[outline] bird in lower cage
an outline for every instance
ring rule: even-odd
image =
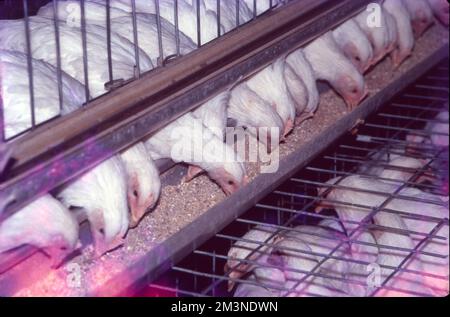
[[[91,97],[97,97],[107,91],[106,83],[110,82],[109,74],[107,30],[99,25],[86,25],[86,47],[88,87]],[[61,69],[85,85],[84,58],[82,39],[82,29],[76,26],[70,26],[64,22],[58,22],[59,37],[61,53]],[[41,59],[55,66],[59,63],[56,47],[54,23],[50,19],[40,18],[48,23],[30,23],[31,54],[34,59]],[[126,80],[135,77],[137,69],[136,64],[135,47],[130,41],[111,31],[111,52],[113,80]],[[12,49],[26,52],[26,44],[24,24],[22,20],[6,22],[5,29],[0,29],[0,47],[7,49]],[[140,70],[145,71],[153,68],[151,60],[140,48],[138,52],[139,56]],[[7,36],[7,41],[3,41],[5,32]],[[13,31],[9,27],[14,26]]]
[[[30,84],[28,74],[28,66],[27,55],[17,51],[0,50],[0,80],[1,94],[3,105],[3,115],[5,127],[4,132],[6,138],[11,138],[23,132],[32,127],[32,112],[30,102]],[[85,100],[84,86],[64,72],[61,72],[61,80],[62,88],[61,103],[62,107],[60,110],[60,97],[58,91],[58,80],[57,69],[51,65],[41,60],[32,59],[33,79],[33,87],[35,123],[38,124],[63,114],[70,112],[78,108]]]
[[[439,20],[441,23],[447,26],[449,25],[449,5],[448,1],[444,0],[427,0],[434,14]]]
[[[191,39],[194,43],[204,45],[217,37],[217,18],[214,12],[206,10],[205,4],[201,0],[199,10],[198,10],[200,22],[200,34],[197,31],[197,11],[195,5],[192,5],[183,0],[179,0],[177,10],[177,19],[179,30]],[[175,26],[175,6],[173,1],[163,0],[165,1],[158,1],[159,5],[159,10],[160,16],[168,21]],[[139,0],[135,0],[135,4],[136,12],[156,14],[156,10],[155,1]],[[132,12],[132,7],[131,0],[110,0],[110,6],[116,8],[123,10],[127,12]],[[104,0],[89,0],[99,3],[104,3]],[[221,34],[225,33],[224,32],[223,28],[221,28]],[[198,34],[200,37],[200,43],[198,43]]]
[[[242,161],[231,146],[226,144],[211,131],[203,125],[202,121],[198,119],[191,113],[187,113],[165,127],[145,141],[146,146],[153,159],[169,158],[178,163],[182,162],[190,165],[185,179],[187,182],[203,171],[207,172],[208,176],[218,184],[227,195],[230,195],[246,184],[248,180],[246,175],[245,168]]]
[[[297,237],[288,236],[279,241],[274,248],[275,253],[280,254],[281,262],[281,266],[285,275],[286,282],[284,286],[288,290],[280,292],[282,296],[295,297],[339,297],[348,296],[345,290],[337,288],[335,286],[336,271],[328,270],[330,269],[323,270],[321,264],[319,269],[315,268],[319,266],[318,253],[323,254],[316,248],[312,247],[310,243],[303,241]]]
[[[364,73],[371,65],[373,58],[373,50],[370,42],[365,34],[353,19],[350,19],[345,22],[333,30],[332,33],[335,40],[338,45],[347,57],[361,73]]]
[[[246,80],[246,85],[260,97],[274,108],[283,121],[284,129],[282,136],[285,137],[293,130],[296,111],[294,101],[292,98],[285,81],[285,67],[286,65],[285,58],[278,58],[277,60],[254,75]]]
[[[394,67],[400,66],[412,53],[415,43],[412,24],[411,23],[411,16],[402,0],[385,0],[383,4],[384,9],[393,16],[396,22],[397,28],[397,44],[395,48],[391,53],[392,60]]]
[[[280,297],[280,288],[283,289],[286,282],[284,274],[281,270],[275,268],[263,267],[255,268],[254,273],[247,278],[245,282],[240,282],[237,286],[235,291],[232,297],[255,297],[259,298],[264,297]],[[275,284],[269,286],[268,283]]]
[[[136,21],[137,41],[138,45],[150,58],[153,65],[158,65],[158,59],[160,56],[159,46],[158,23],[156,14],[136,13]],[[175,33],[175,27],[165,19],[161,17],[160,26],[163,55],[161,62],[168,57],[179,54],[185,55],[196,48],[195,44],[183,33],[179,33],[179,53],[177,50],[177,43]],[[112,31],[134,43],[134,31],[133,16],[128,12],[114,8],[110,8],[110,27]],[[87,24],[92,24],[107,28],[106,17],[106,11],[105,4],[89,2],[85,2],[85,9],[88,13],[85,18]],[[65,21],[69,18],[79,21],[81,20],[79,5],[80,7],[80,1],[65,1],[58,5],[58,20]],[[50,3],[39,10],[38,14],[48,18],[53,18],[53,4]]]
[[[417,258],[409,262],[409,258],[416,246],[408,230],[415,231],[415,228],[408,228],[403,218],[393,211],[409,213],[411,209],[409,205],[404,203],[404,199],[396,198],[388,201],[389,195],[395,194],[398,190],[398,186],[356,175],[344,178],[340,177],[329,180],[326,184],[339,186],[332,189],[326,197],[326,202],[322,201],[315,211],[320,212],[325,205],[335,209],[348,234],[356,230],[362,221],[369,222],[367,218],[372,211],[383,204],[383,209],[375,212],[370,217],[378,227],[372,230],[380,250],[377,263],[381,266],[381,288],[375,289],[376,296],[403,296],[426,295],[436,295],[423,275],[426,271],[422,258]],[[392,269],[387,266],[396,268],[403,264],[402,268],[415,272],[399,270],[391,279]],[[408,200],[411,205],[417,202]],[[318,192],[323,194],[324,187]],[[403,196],[400,191],[399,196]]]
[[[434,19],[432,10],[427,0],[402,0],[409,13],[411,17],[411,22],[415,37],[418,38],[434,23]]]
[[[280,238],[275,228],[267,226],[260,225],[253,228],[233,244],[227,254],[227,263],[225,264],[224,271],[229,276],[228,286],[228,290],[231,291],[235,284],[234,280],[238,279],[247,273],[253,270],[257,265],[252,262],[260,263],[258,262],[264,263],[266,261],[266,257],[272,252],[274,244]]]
[[[348,266],[345,276],[349,283],[344,284],[346,292],[352,296],[366,296],[370,294],[370,289],[368,283],[369,277],[369,268],[378,262],[379,249],[374,236],[368,229],[363,227],[351,237],[348,238],[348,242],[350,246],[350,253]],[[318,226],[332,229],[345,235],[346,235],[344,227],[338,219],[331,219],[327,218],[319,222]]]
[[[313,117],[316,110],[319,104],[320,98],[314,73],[310,63],[306,59],[302,50],[303,49],[298,49],[288,55],[286,59],[287,65],[285,70],[286,84],[296,104],[297,117],[296,122],[300,123],[305,120]]]
[[[229,90],[220,93],[203,104],[193,111],[193,115],[197,118],[202,121],[203,125],[209,129],[214,134],[220,139],[223,140],[225,136],[225,132],[227,123],[228,111],[228,106],[231,95]]]
[[[420,233],[424,235],[429,235],[432,231],[437,236],[443,237],[445,239],[439,239],[435,237],[429,238],[421,250],[430,254],[413,254],[413,261],[417,261],[421,262],[423,269],[423,275],[428,287],[438,296],[446,296],[449,292],[449,226],[448,221],[449,215],[448,196],[440,196],[424,192],[416,188],[406,188],[399,191],[401,196],[414,199],[415,201],[399,198],[394,200],[388,207],[394,210],[404,211],[409,214],[402,217],[404,222],[409,230]],[[423,238],[423,236],[417,236],[412,239],[418,244]],[[433,256],[433,254],[442,256],[443,257]],[[425,217],[431,217],[429,220]]]
[[[131,213],[130,222],[130,227],[134,227],[138,225],[143,216],[155,206],[160,194],[161,188],[161,183],[159,175],[159,171],[151,158],[150,154],[147,150],[144,143],[140,142],[134,145],[133,145],[121,153],[120,157],[124,165],[128,179],[128,188],[127,192],[129,205]]]
[[[317,271],[326,275],[335,277],[338,279],[327,279],[327,285],[334,289],[341,290],[348,295],[350,291],[348,283],[342,280],[350,272],[349,265],[351,257],[351,252],[348,243],[345,243],[347,237],[340,231],[332,230],[324,224],[317,226],[311,226],[303,225],[295,227],[283,235],[283,238],[294,240],[296,242],[306,243],[314,254],[314,258],[317,263],[321,263],[320,267]]]
[[[122,245],[129,226],[129,216],[127,200],[127,179],[125,170],[122,161],[117,157],[113,157],[96,166],[91,170],[67,185],[57,192],[57,196],[67,208],[80,208],[79,214],[82,219],[88,219],[95,247],[95,256],[99,256]]]
[[[31,245],[38,248],[50,257],[53,269],[58,267],[68,255],[81,246],[78,242],[78,237],[79,227],[78,223],[71,213],[58,201],[51,196],[47,194],[35,200],[0,222],[0,254],[16,248],[23,245]]]
[[[364,78],[350,61],[343,55],[335,41],[331,32],[327,32],[309,44],[303,49],[306,58],[313,68],[315,76],[317,80],[325,80],[343,97],[346,102],[348,109],[353,109],[366,97],[367,93]]]
[[[407,135],[407,139],[409,150],[413,150],[416,146],[420,148],[420,144],[431,145],[441,148],[449,147],[449,113],[448,109],[443,111],[439,112],[437,116],[432,120],[427,123],[423,130],[418,133],[411,132],[411,133]]]
[[[235,126],[245,128],[256,137],[259,137],[259,141],[266,145],[268,148],[273,149],[282,139],[282,134],[285,129],[281,118],[273,107],[256,93],[249,88],[245,82],[234,87],[231,91],[231,97],[229,102],[228,113],[229,119],[233,120]],[[261,134],[261,129],[267,129],[268,133],[267,137]],[[275,134],[275,138],[271,137]]]
[[[427,181],[432,182],[436,180],[434,174],[430,168],[424,168],[430,160],[425,159],[421,159],[403,155],[390,154],[380,157],[376,157],[377,160],[382,162],[382,164],[376,164],[373,166],[370,164],[361,168],[359,171],[365,175],[371,175],[378,176],[383,181],[400,186],[405,182],[410,182],[417,173],[417,179],[414,180],[414,183],[419,184]],[[422,168],[424,171],[419,172]]]

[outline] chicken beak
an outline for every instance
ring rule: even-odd
[[[153,194],[150,194],[146,200],[144,204],[136,206],[131,210],[131,216],[129,228],[135,228],[140,222],[146,213],[154,206],[156,202]]]
[[[288,134],[292,131],[294,127],[294,123],[292,119],[288,119],[285,124],[285,127],[283,135],[283,139],[285,139]]]
[[[94,254],[95,258],[99,258],[103,255],[110,251],[115,249],[123,245],[125,240],[121,237],[117,237],[114,239],[109,243],[105,243],[104,239],[100,239],[95,242],[95,247]]]
[[[398,69],[405,60],[409,57],[410,53],[402,53],[397,49],[396,49],[392,52],[391,57],[392,55],[392,61],[393,67],[394,69]]]

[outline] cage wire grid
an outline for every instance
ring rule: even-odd
[[[366,280],[337,276],[321,269],[328,263],[348,262],[367,266],[371,263],[345,257],[343,250],[351,244],[371,246],[402,253],[404,258],[398,266],[379,265],[390,273],[376,287],[366,294],[374,297],[381,289],[397,291],[413,296],[428,296],[420,291],[409,289],[398,289],[387,284],[401,272],[432,277],[439,280],[448,280],[448,276],[443,276],[430,272],[420,272],[405,267],[414,256],[424,255],[437,259],[445,259],[449,256],[424,250],[431,241],[447,242],[447,238],[437,233],[443,227],[448,229],[449,223],[448,217],[442,218],[415,214],[387,208],[388,203],[395,199],[448,207],[448,202],[411,197],[399,194],[403,188],[413,186],[432,194],[448,196],[448,148],[439,148],[424,144],[415,144],[411,152],[411,143],[406,141],[407,134],[431,137],[430,132],[422,129],[430,122],[449,123],[435,118],[440,111],[448,109],[448,59],[430,71],[368,119],[357,131],[340,138],[332,148],[314,160],[310,164],[243,215],[155,281],[151,281],[138,295],[163,296],[232,296],[226,287],[231,283],[241,283],[257,285],[281,292],[282,296],[296,296],[296,289],[316,277],[331,281],[343,282],[366,287]],[[304,274],[302,278],[292,280],[294,286],[288,288],[275,285],[271,280],[257,281],[230,277],[230,272],[240,272],[241,266],[277,268],[276,266],[258,261],[263,256],[267,256],[270,248],[274,246],[273,238],[280,233],[295,232],[296,225],[316,225],[322,219],[338,219],[334,211],[328,210],[320,214],[314,213],[314,207],[323,202],[343,205],[347,204],[368,211],[363,221],[349,224],[356,226],[342,238],[335,238],[337,246],[327,253],[310,252],[296,248],[287,250],[303,256],[314,256],[320,259],[311,271],[303,271],[287,267],[283,270]],[[388,180],[362,172],[373,166],[412,174],[407,180],[389,180],[398,184],[397,190],[391,194],[383,193],[376,190],[347,187],[339,184],[342,179],[331,185],[325,183],[331,178],[358,175],[375,180]],[[433,224],[433,228],[428,234],[410,229],[404,230],[385,227],[372,223],[372,218],[380,212],[389,213]],[[414,248],[404,248],[359,240],[359,235],[366,229],[393,232],[410,236],[414,242]],[[356,205],[328,199],[327,195],[334,188],[383,196],[384,201],[377,206],[367,205]],[[239,240],[255,247],[247,249],[250,253],[227,272],[223,269],[228,260],[227,251]],[[423,159],[427,162],[422,168],[412,169],[389,164],[391,155],[404,155],[414,158]],[[255,226],[272,234],[264,241],[249,240],[241,237]],[[417,183],[420,176],[435,176],[434,182]],[[306,232],[318,238],[331,239],[327,236]],[[310,296],[322,296],[314,293],[301,293]],[[318,188],[326,188],[319,195]],[[436,133],[447,137],[447,133]]]
[[[105,0],[104,4],[105,10],[105,17],[106,49],[104,53],[107,61],[107,72],[109,81],[105,84],[106,94],[130,81],[140,78],[143,74],[164,66],[175,58],[182,56],[180,36],[185,36],[180,28],[180,0],[173,0],[173,40],[175,44],[175,51],[172,55],[165,51],[163,46],[164,38],[163,22],[167,24],[169,16],[162,17],[161,0],[149,0],[149,4],[154,6],[154,12],[156,28],[156,36],[158,51],[158,56],[151,70],[144,71],[140,59],[140,52],[151,54],[140,47],[138,39],[149,35],[139,27],[139,15],[135,0],[130,1],[130,15],[132,26],[132,34],[130,41],[134,49],[134,78],[121,78],[114,74],[114,66],[112,42],[113,35],[123,37],[114,26],[112,12],[116,8],[111,5],[111,0]],[[54,41],[55,51],[55,61],[57,88],[54,92],[59,100],[60,117],[63,113],[64,98],[63,93],[62,42],[62,33],[60,29],[67,23],[58,13],[59,0],[46,0],[32,1],[28,0],[14,1],[6,0],[0,4],[5,13],[1,13],[0,18],[23,18],[25,35],[24,52],[27,58],[28,78],[23,80],[28,80],[30,121],[27,128],[11,136],[6,136],[6,131],[0,130],[0,141],[11,141],[59,116],[44,120],[37,120],[35,95],[35,81],[32,44],[34,16],[40,7],[46,4],[51,5],[52,16],[46,17],[53,20],[54,38],[50,37],[48,41]],[[231,31],[247,23],[256,19],[265,12],[259,12],[257,0],[253,0],[252,7],[248,8],[251,13],[251,18],[243,17],[240,8],[245,4],[238,0],[216,0],[215,9],[217,13],[216,25],[217,33],[215,39],[219,38]],[[79,0],[79,31],[82,53],[82,66],[85,103],[81,106],[88,106],[93,99],[92,93],[88,62],[90,44],[87,38],[88,25],[102,25],[99,21],[88,19],[86,9],[87,4],[85,0]],[[235,12],[233,28],[225,32],[220,24],[224,18],[220,8],[224,1],[234,1]],[[203,23],[199,0],[192,0],[195,12],[196,37],[191,40],[196,49],[201,47],[208,41],[202,41],[201,27]],[[267,10],[271,10],[278,4],[274,1],[269,0]]]

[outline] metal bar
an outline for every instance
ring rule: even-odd
[[[138,35],[137,24],[136,7],[135,0],[131,0],[131,13],[132,17],[133,33],[133,41],[135,57],[135,68],[136,66],[135,73],[135,78],[139,78],[141,73],[140,68],[139,54]],[[156,6],[157,10],[159,9],[157,5]],[[158,2],[157,0],[155,1]]]
[[[35,113],[34,87],[33,73],[32,56],[30,27],[29,23],[28,6],[28,0],[23,0],[24,19],[25,27],[26,48],[27,56],[28,79],[29,85],[30,103],[31,125],[31,130],[36,126]]]
[[[442,110],[438,108],[434,109],[428,105],[426,107],[422,106],[416,106],[407,104],[393,103],[392,102],[391,106],[396,107],[409,109],[414,110],[424,110],[424,107],[427,111],[432,112],[438,112]]]
[[[439,97],[433,96],[426,96],[414,94],[409,93],[404,95],[403,96],[403,97],[408,98],[413,98],[423,100],[440,101],[444,101],[444,102],[448,101],[448,98]]]
[[[414,87],[426,89],[428,90],[443,91],[448,93],[449,91],[448,87],[442,87],[427,85],[422,84],[418,84]]]
[[[171,63],[162,69],[158,69],[123,87],[118,88],[114,94],[109,94],[92,101],[89,107],[75,111],[27,134],[15,144],[15,162],[7,178],[0,185],[0,198],[15,196],[17,200],[6,207],[7,211],[17,210],[39,194],[61,185],[86,171],[121,150],[155,131],[198,105],[212,95],[248,74],[267,65],[274,59],[317,36],[321,31],[337,24],[369,2],[349,0],[339,2],[317,1],[308,0],[299,2],[293,2],[277,11],[242,27],[240,32],[231,32],[222,37],[220,41],[209,43],[208,49],[195,51],[190,54],[188,64],[183,57]],[[442,57],[445,53],[441,51],[433,57]],[[205,71],[205,61],[208,61],[208,67]],[[55,165],[59,173],[55,174]],[[170,97],[165,93],[171,91]],[[60,166],[65,166],[62,172]]]
[[[447,120],[434,119],[418,118],[413,116],[399,115],[385,113],[381,113],[377,115],[381,117],[392,118],[409,120],[426,122],[445,123],[449,123],[449,121]]]
[[[61,62],[61,58],[60,41],[59,32],[58,5],[56,0],[53,0],[53,14],[54,20],[55,38],[55,42],[57,61],[57,66],[56,64],[57,72],[58,95],[59,97],[59,104],[60,112],[63,108],[63,102],[64,102],[63,98],[62,77]]]
[[[216,0],[216,4],[217,20],[217,37],[220,37],[221,35],[221,11],[220,0]]]
[[[196,21],[197,39],[197,47],[201,47],[202,46],[201,35],[201,31],[200,6],[200,0],[195,0],[196,2]]]
[[[431,131],[421,130],[404,128],[396,127],[391,127],[383,125],[377,124],[368,124],[365,126],[376,128],[382,128],[388,130],[395,130],[405,132],[412,132],[417,135],[427,135],[425,136],[432,135],[439,135],[448,136],[449,134],[447,133]]]
[[[235,0],[236,14],[236,27],[240,26],[240,0]]]
[[[158,41],[159,57],[158,64],[159,66],[163,65],[164,58],[163,43],[162,33],[161,18],[160,11],[159,0],[154,0],[155,2],[156,15],[157,25]]]
[[[87,46],[86,29],[85,8],[85,2],[84,0],[80,0],[81,25],[82,50],[83,52],[83,62],[84,80],[85,94],[86,102],[90,100],[89,78],[88,69],[88,63]]]
[[[106,21],[107,41],[107,45],[108,65],[108,70],[109,82],[111,82],[112,83],[114,78],[113,75],[112,55],[111,40],[111,27],[110,6],[110,0],[106,0]]]
[[[174,5],[174,12],[175,30],[175,36],[177,52],[177,56],[181,55],[180,54],[180,41],[179,26],[178,7],[178,0],[175,0]]]

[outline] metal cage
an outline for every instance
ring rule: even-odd
[[[436,233],[441,228],[445,228],[448,234],[449,217],[437,218],[423,214],[419,217],[414,214],[384,208],[391,200],[400,198],[407,201],[420,201],[428,204],[448,207],[448,202],[439,200],[433,201],[400,195],[401,189],[413,186],[430,193],[448,196],[448,148],[440,148],[422,144],[406,156],[428,160],[423,168],[413,169],[389,165],[389,156],[403,154],[412,143],[406,141],[406,136],[413,133],[430,138],[430,133],[423,129],[428,122],[449,123],[435,118],[440,111],[448,110],[448,59],[429,72],[373,115],[354,134],[350,133],[337,141],[335,145],[315,159],[310,164],[243,215],[176,265],[166,274],[155,281],[148,281],[147,287],[138,295],[193,296],[232,296],[226,286],[230,282],[262,286],[272,290],[283,291],[285,296],[297,296],[296,289],[315,277],[321,277],[329,282],[336,281],[367,287],[365,280],[370,273],[369,271],[363,280],[339,277],[325,272],[320,268],[331,261],[344,261],[368,266],[372,263],[353,260],[342,256],[340,251],[349,243],[371,246],[370,242],[357,240],[362,229],[388,231],[393,229],[372,224],[372,219],[377,213],[387,212],[433,224],[433,230],[425,234],[411,228],[395,232],[411,236],[415,243],[414,248],[407,249],[390,245],[374,245],[380,248],[402,252],[404,259],[399,266],[380,265],[390,273],[379,285],[371,290],[367,295],[375,296],[381,290],[397,290],[388,283],[402,272],[419,275],[432,276],[438,280],[447,281],[449,277],[429,272],[411,270],[403,267],[408,260],[422,254],[438,259],[448,259],[448,255],[424,250],[430,242],[437,241],[448,244],[448,237]],[[383,203],[377,207],[362,204],[357,207],[367,209],[367,218],[355,224],[356,228],[336,243],[336,247],[328,253],[314,254],[323,257],[312,270],[303,273],[303,277],[291,288],[273,286],[270,280],[265,282],[231,278],[223,269],[229,258],[226,252],[238,241],[250,243],[255,246],[247,257],[239,262],[259,267],[264,266],[257,259],[263,255],[267,255],[266,247],[274,245],[270,238],[281,232],[294,232],[297,225],[316,225],[320,220],[327,219],[339,220],[332,209],[323,214],[314,214],[314,209],[318,204],[330,201],[325,197],[332,187],[383,195]],[[364,172],[367,168],[380,167],[412,174],[407,180],[391,180],[399,186],[394,194],[380,193],[374,189],[348,188],[337,184],[331,185],[326,183],[329,179],[342,176],[361,175],[374,180],[387,180]],[[246,240],[243,235],[257,226],[263,230],[274,231],[265,241]],[[419,176],[432,171],[436,178],[434,183],[417,184]],[[402,289],[397,291],[409,296],[424,296],[428,295],[418,290]],[[308,254],[302,249],[293,249],[299,254]],[[318,196],[318,188],[328,188]],[[301,296],[321,296],[321,294],[305,294]],[[448,133],[436,133],[448,138]],[[295,272],[294,268],[286,268]]]

